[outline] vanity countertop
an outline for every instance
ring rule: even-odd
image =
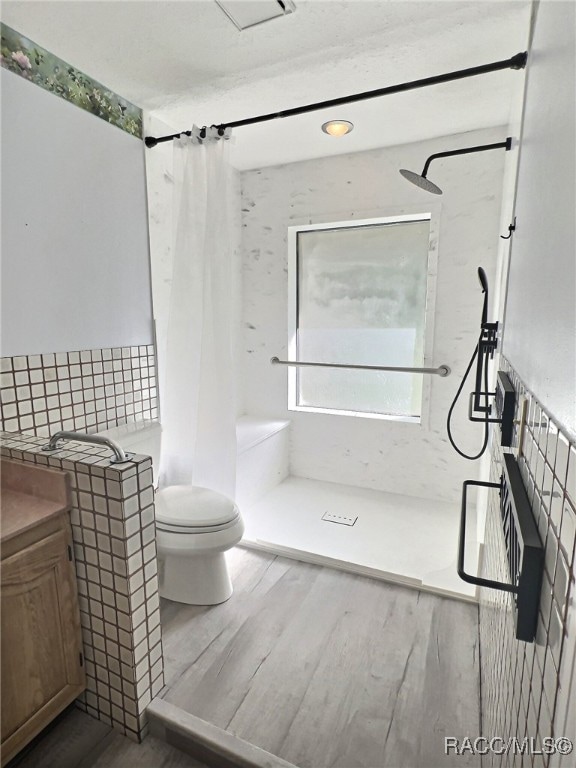
[[[70,493],[68,476],[63,472],[42,467],[29,463],[5,460],[1,460],[0,524],[0,542],[3,543],[45,521],[70,509]]]

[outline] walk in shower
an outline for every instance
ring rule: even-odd
[[[505,153],[471,151],[502,146],[500,128],[487,128],[458,135],[240,172],[233,192],[242,215],[238,253],[234,263],[240,330],[234,342],[237,412],[237,500],[246,526],[243,545],[473,600],[475,589],[458,578],[456,566],[460,489],[467,470],[450,449],[445,420],[475,337],[480,299],[472,274],[481,263],[492,283],[496,280],[500,205]],[[222,123],[209,128],[146,137],[149,154],[186,134],[199,143],[228,138],[233,131],[277,120],[320,111],[319,130],[349,104],[369,100],[376,114],[380,97],[504,70],[523,70],[526,53],[493,63],[274,113]],[[424,156],[438,161],[445,193],[442,202],[406,183],[398,170],[419,164]],[[477,438],[477,427],[458,411],[452,425],[466,447]],[[470,525],[466,562],[474,569],[480,544]],[[346,133],[326,135],[326,141],[346,141]],[[245,437],[247,428],[258,434],[254,442]]]

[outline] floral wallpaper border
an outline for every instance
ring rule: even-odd
[[[5,24],[0,23],[1,37],[0,62],[3,67],[12,72],[138,138],[142,138],[142,110],[119,96],[66,62],[39,46]]]

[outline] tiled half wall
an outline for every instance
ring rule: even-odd
[[[516,455],[545,550],[545,568],[540,600],[536,639],[532,644],[516,640],[511,596],[505,592],[483,589],[480,598],[480,622],[483,734],[487,737],[534,739],[535,753],[539,751],[545,737],[576,737],[576,724],[569,700],[576,695],[573,678],[576,654],[575,551],[576,529],[576,447],[551,419],[543,406],[525,387],[519,377],[506,360],[500,359],[500,369],[507,372],[517,393],[516,423],[512,450]],[[498,492],[495,488],[489,496],[482,576],[503,581],[510,581],[502,531]],[[574,766],[575,755],[511,754],[498,755],[491,753],[483,758],[483,765],[540,768],[544,766]],[[499,444],[500,432],[497,428],[493,432],[491,455],[491,482],[499,483],[501,474],[502,450]],[[520,429],[522,401],[526,398],[525,429]]]
[[[136,455],[128,464],[110,465],[109,449],[73,442],[54,452],[44,452],[45,438],[31,435],[10,434],[3,432],[2,437],[2,455],[14,460],[29,462],[68,472],[72,488],[71,517],[87,683],[87,690],[78,701],[79,707],[137,741],[146,733],[145,708],[163,686],[163,663],[157,571],[152,463],[150,457]]]
[[[0,428],[10,432],[26,431],[43,437],[61,430],[92,433],[125,423],[158,418],[157,379],[153,345],[89,350],[0,358]]]

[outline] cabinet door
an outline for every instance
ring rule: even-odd
[[[81,641],[74,569],[69,557],[68,530],[64,527],[1,562],[1,660],[2,664],[1,721],[3,764],[84,690],[84,670],[81,664]]]

